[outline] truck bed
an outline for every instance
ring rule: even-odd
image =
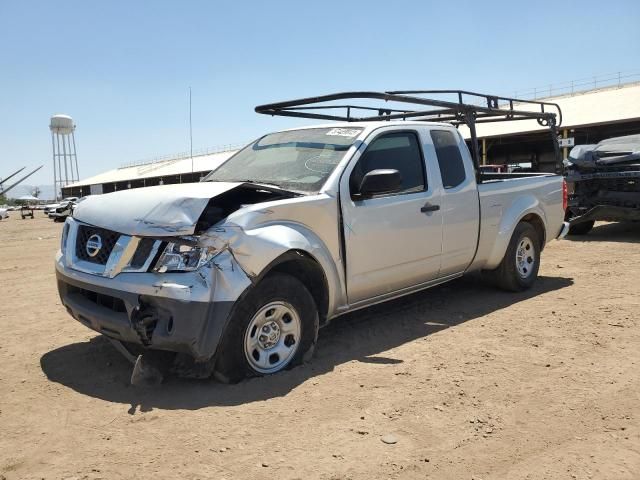
[[[504,251],[501,244],[509,241],[505,232],[511,232],[514,226],[525,216],[534,214],[544,222],[544,229],[547,233],[542,246],[549,241],[555,239],[562,227],[564,219],[563,200],[563,177],[555,174],[522,172],[524,173],[489,173],[481,175],[481,182],[478,186],[481,219],[477,254],[471,268],[475,269],[479,268],[490,269],[497,267]]]

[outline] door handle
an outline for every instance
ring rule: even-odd
[[[439,205],[433,205],[427,202],[420,210],[423,213],[425,213],[437,211],[441,208],[440,207]]]

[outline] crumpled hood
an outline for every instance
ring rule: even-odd
[[[214,182],[203,182],[199,183],[175,184],[125,190],[101,195],[90,196],[78,203],[72,216],[79,221],[128,235],[161,237],[193,234],[200,216],[211,199],[242,184],[239,183]]]

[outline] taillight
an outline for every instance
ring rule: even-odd
[[[568,205],[568,190],[567,183],[565,179],[563,179],[562,194],[563,206],[563,210],[567,211],[566,210]]]

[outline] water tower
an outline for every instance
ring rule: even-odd
[[[71,117],[67,115],[58,114],[51,117],[50,124],[50,128],[52,136],[53,160],[54,182],[54,199],[57,200],[63,186],[79,181],[79,176],[74,133],[75,126]]]

